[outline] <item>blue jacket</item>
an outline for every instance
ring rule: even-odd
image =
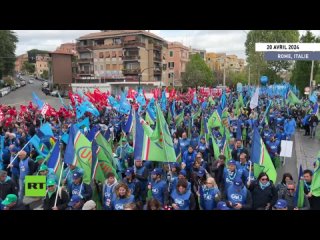
[[[182,162],[184,162],[186,165],[186,169],[190,170],[195,160],[196,156],[197,153],[194,151],[191,153],[188,152],[190,151],[186,151],[183,153]]]
[[[162,204],[163,205],[167,203],[168,199],[168,187],[165,181],[161,180],[157,181],[151,181],[152,190],[151,188],[153,198],[154,198],[161,202]]]
[[[178,193],[176,189],[171,193],[171,197],[173,200],[173,202],[179,206],[179,209],[177,210],[190,210],[190,200],[191,192],[192,191],[188,190],[183,194]]]
[[[111,185],[105,184],[103,187],[102,193],[103,205],[104,209],[107,210],[111,210],[112,206],[112,200],[116,198],[115,193],[115,187],[117,186],[118,182],[116,181]],[[111,202],[109,206],[107,206],[107,201]]]
[[[270,157],[275,157],[276,152],[277,153],[279,154],[280,150],[280,141],[278,140],[274,140],[276,141],[271,142],[273,141],[267,141],[267,145],[268,151],[270,155]]]
[[[134,197],[135,196],[131,195],[127,198],[119,198],[115,197],[112,201],[112,209],[115,210],[122,210],[124,209],[124,205],[131,203],[135,202],[134,201]]]
[[[180,138],[179,141],[179,143],[181,150],[182,155],[187,149],[188,151],[188,148],[190,144],[190,142],[191,142],[189,138],[184,139]]]
[[[227,191],[229,187],[229,186],[233,185],[233,182],[235,178],[239,178],[242,179],[242,172],[241,172],[236,169],[235,168],[235,172],[231,173],[230,172],[227,168],[224,168],[223,176],[224,184],[224,189],[226,193]]]
[[[199,191],[200,195],[200,205],[203,210],[213,210],[217,207],[216,206],[215,196],[220,193],[219,189],[217,188],[208,188],[205,186],[201,186],[201,187]]]
[[[292,119],[289,121],[290,120],[285,121],[284,128],[284,132],[285,130],[286,135],[294,135],[296,127],[296,123],[294,119]]]
[[[248,191],[246,187],[241,187],[243,188],[239,191],[234,185],[232,185],[228,188],[227,193],[227,198],[232,204],[241,203],[242,205],[246,203],[247,194],[247,190]]]

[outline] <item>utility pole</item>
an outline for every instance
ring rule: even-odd
[[[225,79],[226,81],[226,77],[225,74],[226,76],[225,69],[225,65],[224,63],[224,67],[223,78],[223,86],[227,85],[226,84]]]
[[[312,61],[311,69],[310,80],[310,94],[311,96],[312,89],[312,85],[313,75],[314,61],[313,59]]]

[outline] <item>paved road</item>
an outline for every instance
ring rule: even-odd
[[[56,109],[58,109],[62,106],[60,101],[59,98],[55,97],[47,96],[41,91],[42,83],[41,81],[35,80],[33,84],[28,84],[28,83],[24,86],[20,88],[15,91],[10,92],[9,94],[1,98],[0,99],[0,103],[3,104],[10,105],[14,105],[17,107],[22,104],[25,105],[29,103],[29,101],[32,101],[32,92],[34,92],[38,95],[40,99],[46,102]],[[63,99],[66,104],[69,104],[69,100],[67,99]]]
[[[313,170],[313,164],[315,161],[320,150],[320,138],[312,139],[308,136],[304,136],[304,130],[300,129],[297,129],[294,139],[293,149],[291,158],[286,158],[286,164],[278,170],[278,181],[281,181],[283,173],[288,172],[292,174],[295,182],[297,182],[298,178],[298,170],[301,163],[303,170],[308,169]],[[319,125],[317,131],[320,131]]]

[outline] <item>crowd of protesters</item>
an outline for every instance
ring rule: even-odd
[[[45,121],[51,124],[55,139],[60,139],[64,133],[68,133],[70,125],[79,121],[75,115],[59,112],[43,117],[35,105],[31,103],[17,111],[15,107],[0,105],[4,117],[0,124],[0,134],[3,138],[0,177],[0,201],[2,210],[22,210],[32,209],[55,210],[94,210],[98,209],[109,210],[297,210],[320,209],[320,197],[312,195],[311,186],[315,169],[307,169],[303,170],[304,196],[303,206],[297,207],[296,196],[298,179],[293,177],[290,173],[285,173],[279,183],[271,181],[267,173],[262,172],[256,177],[254,173],[255,159],[251,159],[253,130],[256,125],[276,170],[281,167],[281,140],[293,140],[296,129],[305,129],[305,135],[315,139],[319,119],[312,111],[314,104],[304,99],[302,104],[287,105],[281,97],[260,96],[258,106],[252,110],[249,106],[250,97],[244,100],[244,105],[239,108],[236,105],[238,93],[234,91],[227,94],[226,110],[228,114],[225,120],[226,126],[230,133],[228,145],[230,149],[232,158],[228,160],[222,149],[223,139],[219,126],[210,129],[209,137],[202,134],[202,121],[209,118],[213,111],[217,109],[221,98],[213,98],[213,102],[205,104],[183,99],[175,101],[175,114],[179,115],[183,110],[183,120],[177,124],[175,117],[167,121],[173,142],[173,146],[177,156],[182,156],[175,162],[153,162],[134,158],[133,137],[123,135],[122,124],[129,117],[105,106],[100,107],[100,117],[95,117],[91,114],[86,114],[90,119],[90,128],[98,125],[102,132],[107,128],[112,130],[114,147],[113,152],[118,164],[117,173],[109,172],[106,176],[104,182],[87,184],[83,182],[84,171],[79,166],[65,165],[60,186],[56,175],[46,164],[46,158],[37,151],[31,144],[25,146]],[[24,193],[24,178],[29,175],[45,175],[47,180],[47,189],[45,197],[34,198],[26,197]],[[98,186],[100,203],[93,200],[93,185]],[[212,142],[216,140],[220,153],[215,153]],[[147,110],[143,108],[139,115],[144,118]],[[201,107],[201,116],[193,117]],[[89,130],[85,128],[81,131],[86,135]],[[169,113],[168,109],[164,113],[166,120]],[[241,137],[239,137],[237,128],[241,128]],[[271,99],[274,103],[269,107]]]

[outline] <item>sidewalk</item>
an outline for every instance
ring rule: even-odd
[[[308,136],[303,136],[305,131],[301,129],[297,129],[293,141],[294,141],[293,145],[292,158],[286,158],[285,165],[280,167],[277,172],[277,183],[281,181],[284,173],[291,173],[295,182],[299,181],[298,180],[298,174],[300,163],[302,166],[303,170],[308,169],[313,170],[313,163],[316,159],[317,155],[320,150],[320,142],[319,137],[312,139]],[[320,131],[319,126],[317,130],[318,131],[317,136]]]
[[[296,134],[295,135],[295,147],[297,158],[297,166],[298,168],[301,163],[303,170],[308,169],[313,170],[313,163],[315,162],[317,155],[320,150],[320,141],[318,137],[312,139],[308,136],[303,136],[304,134],[304,130],[297,130]],[[318,125],[317,132],[319,133],[320,129]]]

